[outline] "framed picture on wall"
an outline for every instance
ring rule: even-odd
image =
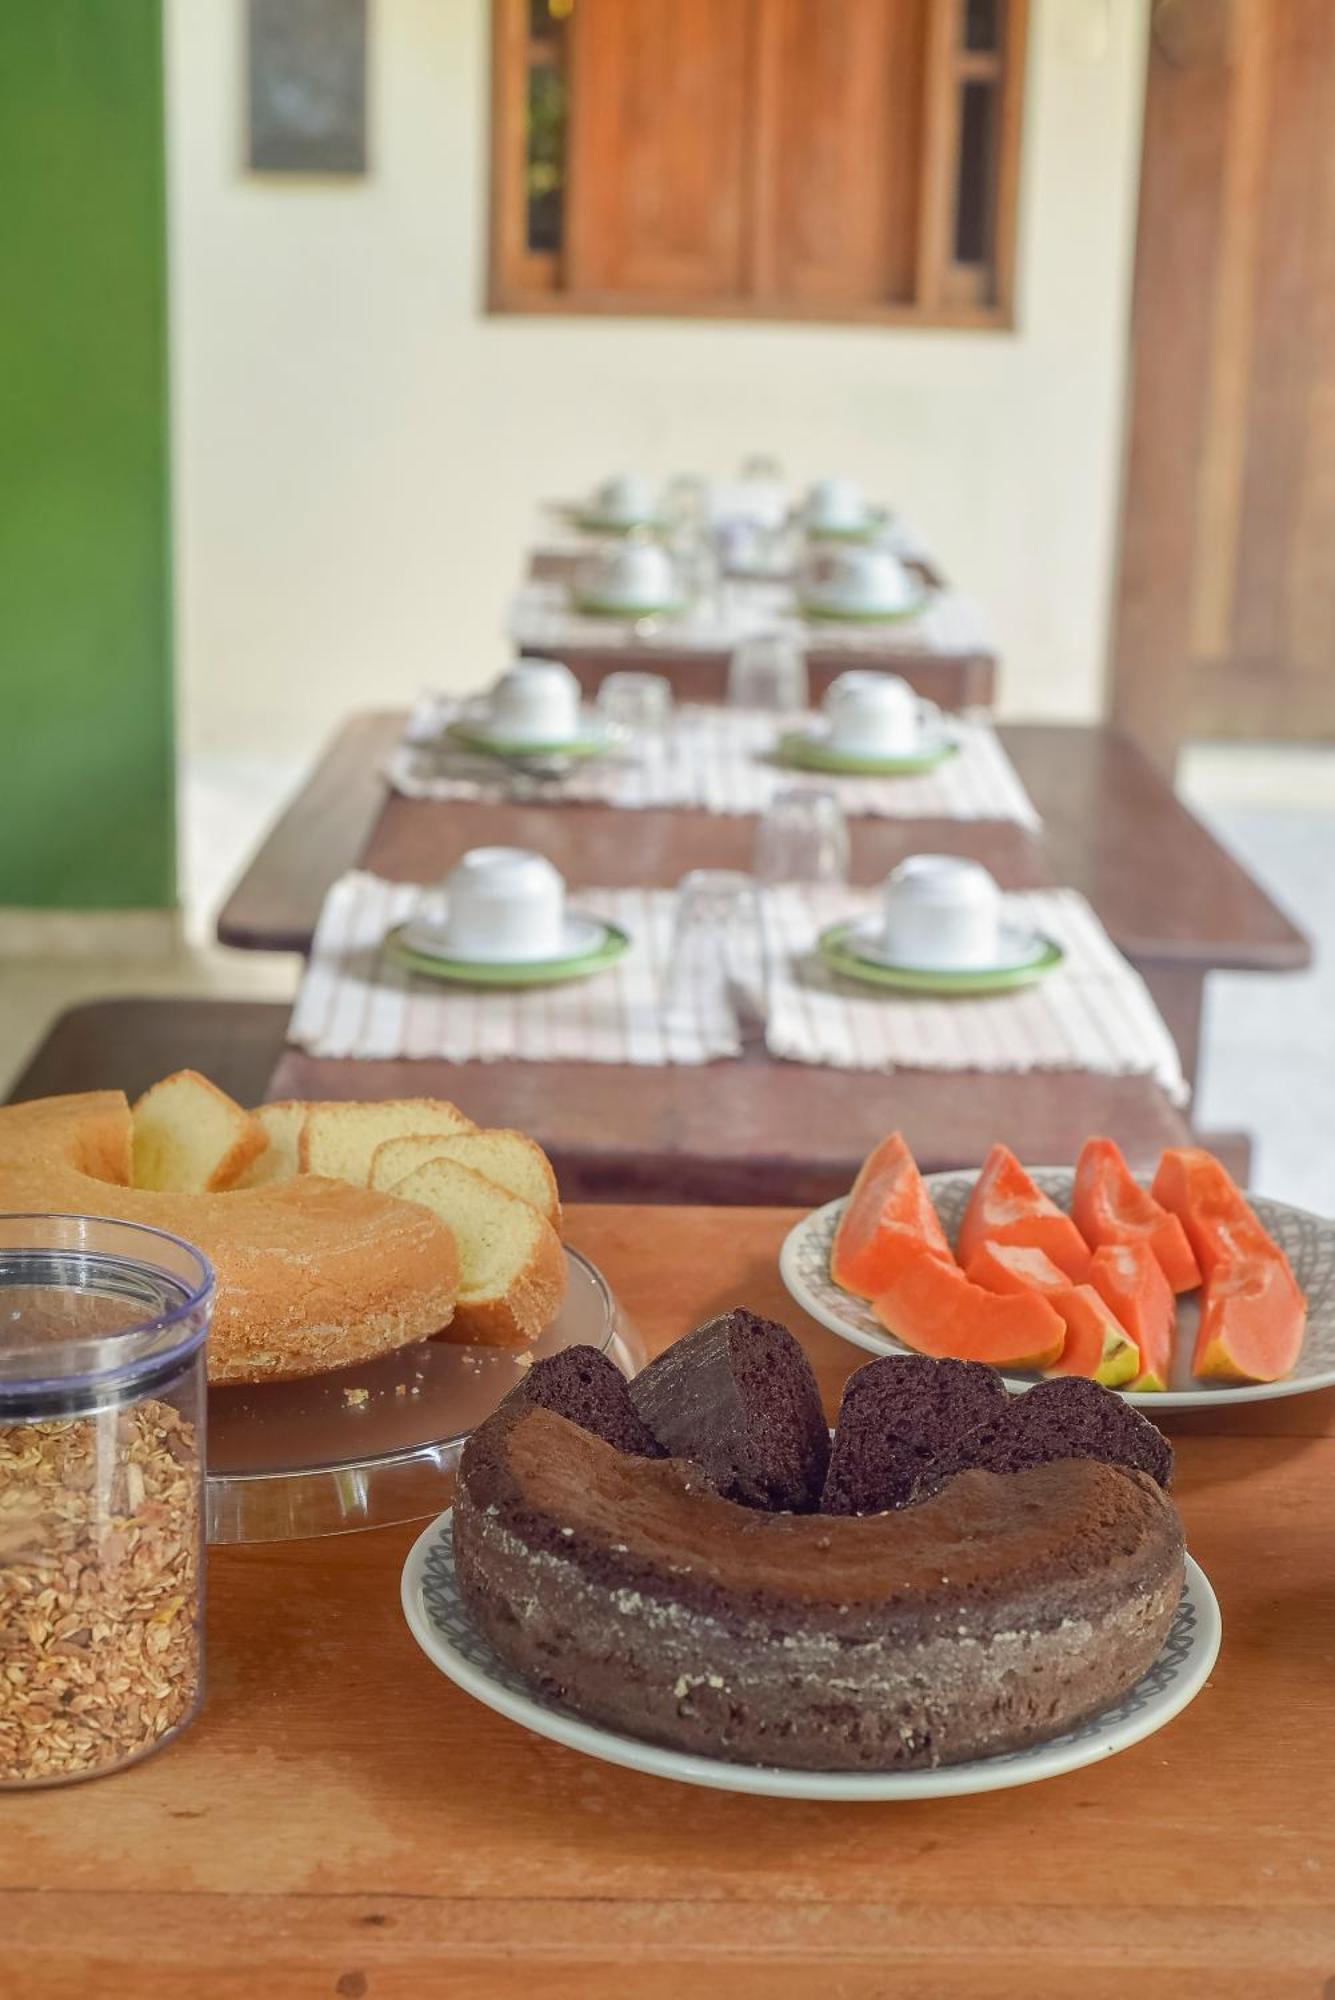
[[[360,175],[366,167],[367,0],[247,0],[247,163],[252,171],[271,173]]]

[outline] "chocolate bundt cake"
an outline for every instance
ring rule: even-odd
[[[663,1448],[644,1424],[631,1401],[627,1381],[611,1359],[590,1345],[575,1345],[535,1362],[511,1393],[509,1399],[527,1401],[564,1416],[623,1452],[653,1458],[666,1456]]]
[[[1069,1459],[1093,1459],[1143,1472],[1165,1489],[1171,1483],[1173,1455],[1169,1442],[1151,1421],[1113,1392],[1084,1377],[1053,1377],[1010,1399],[994,1418],[962,1436],[924,1468],[912,1497],[926,1497],[963,1470],[980,1468],[999,1473],[1014,1473],[1036,1465]]]
[[[920,1505],[859,1519],[765,1512],[720,1497],[690,1463],[628,1455],[550,1410],[511,1399],[475,1433],[463,1452],[453,1526],[458,1579],[468,1614],[509,1666],[579,1713],[615,1730],[714,1758],[819,1770],[913,1769],[997,1753],[1060,1733],[1123,1695],[1156,1657],[1178,1602],[1183,1573],[1182,1533],[1174,1507],[1149,1476],[1077,1457],[1005,1474],[968,1469]]]
[[[694,1460],[717,1493],[748,1507],[806,1512],[818,1505],[830,1454],[829,1433],[816,1381],[803,1349],[787,1328],[737,1307],[677,1341],[630,1382],[630,1397],[641,1418],[670,1455]]]
[[[857,1370],[846,1384],[838,1416],[829,1467],[819,1508],[826,1514],[868,1514],[905,1505],[915,1494],[919,1483],[933,1462],[964,1435],[1002,1414],[1009,1398],[998,1372],[980,1364],[910,1355],[880,1357]]]

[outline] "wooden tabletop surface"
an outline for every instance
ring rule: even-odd
[[[1309,963],[1308,941],[1261,888],[1178,801],[1166,781],[1127,739],[1108,729],[1059,725],[1007,725],[1001,735],[1046,825],[1042,842],[1008,822],[853,820],[853,880],[876,881],[906,852],[939,847],[978,855],[1011,887],[1065,882],[1087,893],[1115,941],[1141,968],[1287,970]],[[379,772],[406,719],[394,712],[356,715],[339,730],[296,799],[271,829],[219,916],[219,940],[238,948],[306,951],[329,884],[357,863],[403,879],[435,879],[464,847],[497,837],[540,844],[575,881],[672,883],[693,864],[727,865],[750,857],[754,819],[686,811],[621,811],[597,806],[439,805],[389,795]]]
[[[484,1710],[436,1673],[411,1640],[398,1609],[399,1573],[416,1526],[283,1546],[215,1551],[210,1561],[209,1694],[203,1717],[176,1746],[120,1777],[0,1801],[1,1991],[26,2000],[421,2000],[441,1992],[467,2000],[679,2000],[684,1992],[733,2000],[1045,2000],[1322,1999],[1335,1979],[1335,1819],[1326,1732],[1335,1641],[1335,1394],[1224,1409],[1171,1424],[1187,1539],[1221,1599],[1224,1648],[1207,1688],[1167,1729],[1121,1756],[1032,1788],[954,1800],[859,1806],[769,1801],[676,1786],[580,1757]],[[844,1374],[863,1359],[787,1306],[774,1265],[787,1214],[608,1208],[572,1211],[570,1237],[604,1268],[653,1352],[714,1311],[736,1302],[787,1320],[807,1343],[832,1409]]]

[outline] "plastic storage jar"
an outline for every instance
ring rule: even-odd
[[[0,1216],[0,1785],[16,1787],[63,1782],[119,1769],[169,1741],[197,1713],[203,1690],[205,1341],[212,1309],[213,1277],[206,1257],[186,1243],[158,1229],[98,1218],[38,1214]]]

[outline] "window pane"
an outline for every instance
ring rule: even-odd
[[[999,45],[999,0],[965,0],[963,32],[964,47],[971,51],[995,51]]]
[[[992,195],[996,141],[998,92],[994,84],[984,81],[966,81],[962,88],[959,175],[955,235],[955,260],[962,264],[985,264],[990,261],[992,242]]]
[[[561,250],[566,202],[566,71],[564,67],[564,37],[545,0],[534,0],[533,16],[541,15],[547,32],[543,42],[533,47],[528,68],[528,143],[524,165],[524,193],[526,197],[526,241],[530,250]]]

